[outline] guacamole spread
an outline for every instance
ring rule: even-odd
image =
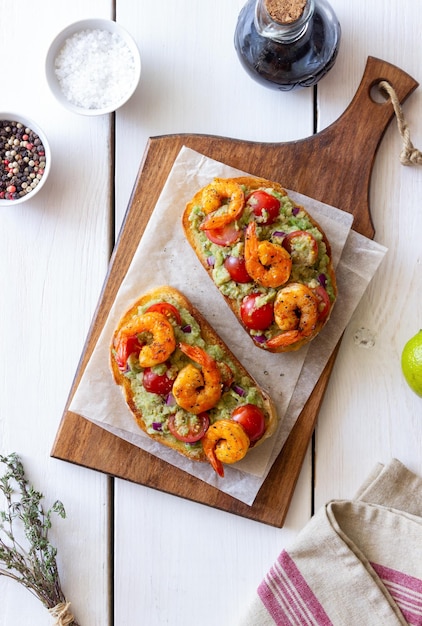
[[[230,184],[238,180],[244,194],[243,208],[235,219],[216,229],[208,229],[203,226],[210,219],[206,205],[202,198],[209,197],[198,193],[188,207],[188,237],[222,295],[228,299],[232,308],[257,344],[265,349],[267,341],[272,340],[287,330],[301,328],[301,305],[292,306],[291,316],[297,318],[296,326],[291,321],[291,329],[284,320],[283,311],[278,320],[271,307],[277,304],[278,293],[292,283],[306,286],[310,299],[314,299],[316,310],[313,327],[320,329],[327,319],[336,298],[336,287],[329,246],[324,233],[303,207],[294,202],[281,187],[266,181],[260,186],[247,183],[248,178],[230,179]],[[221,194],[220,205],[215,211],[216,215],[230,215],[232,196]],[[276,262],[281,266],[285,264],[284,274],[278,280],[267,280],[268,276],[277,269]],[[254,239],[257,252],[246,249]],[[250,231],[253,222],[254,232]]]
[[[186,308],[182,307],[178,301],[166,295],[165,303],[174,307],[179,315],[169,315],[168,319],[172,325],[176,341],[176,348],[165,362],[150,368],[140,367],[136,349],[128,357],[124,376],[129,380],[134,403],[141,414],[147,434],[153,434],[156,439],[161,437],[171,443],[182,442],[189,450],[189,457],[201,456],[202,448],[200,435],[212,424],[221,419],[230,419],[234,409],[245,404],[254,404],[266,413],[262,396],[252,379],[239,369],[235,362],[219,344],[207,342],[197,321]],[[207,353],[215,362],[221,373],[221,396],[213,407],[198,415],[190,412],[178,405],[172,392],[172,385],[182,369],[189,364],[199,368],[199,364],[193,361],[179,348],[180,344],[199,347]],[[156,305],[162,307],[163,299],[158,300],[149,300],[147,304],[139,306],[134,316],[141,316]],[[149,341],[147,336],[139,336],[140,343]],[[196,432],[199,439],[193,442]]]

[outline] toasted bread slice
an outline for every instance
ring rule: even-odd
[[[140,429],[153,439],[195,461],[209,461],[222,474],[220,461],[215,462],[215,446],[210,445],[208,429],[218,421],[227,426],[237,408],[253,405],[262,415],[262,432],[258,435],[248,431],[248,449],[259,444],[275,432],[277,425],[277,413],[272,401],[233,354],[202,315],[181,292],[169,286],[161,286],[141,296],[122,317],[113,335],[110,348],[110,362],[114,380],[121,388],[128,406]],[[198,373],[203,376],[202,385],[195,378]],[[222,462],[234,462],[229,459]]]
[[[228,179],[216,179],[196,193],[184,210],[182,222],[185,235],[201,263],[256,346],[271,352],[284,352],[296,350],[315,338],[328,321],[337,296],[336,280],[329,241],[319,224],[303,207],[294,202],[280,184],[263,178],[244,177]]]

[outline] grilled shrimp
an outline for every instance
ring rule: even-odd
[[[190,363],[181,369],[178,374],[173,385],[172,393],[178,405],[190,413],[197,414],[208,410],[214,407],[220,399],[222,392],[222,377],[217,362],[202,349],[197,346],[191,346],[181,342],[178,347],[192,360],[201,365],[201,370]]]
[[[260,242],[256,233],[256,222],[251,222],[248,226],[245,235],[245,257],[246,269],[249,275],[259,284],[265,287],[270,287],[275,288],[286,283],[291,273],[292,263],[290,255],[283,247],[265,240]]]
[[[246,454],[249,448],[250,442],[249,438],[242,426],[238,423],[229,419],[222,419],[217,421],[209,427],[202,439],[202,443],[203,449],[210,463],[215,471],[222,477],[224,476],[224,471],[222,463],[230,464],[241,460]]]
[[[318,320],[319,304],[318,298],[310,288],[300,283],[291,283],[278,291],[274,304],[274,318],[277,325],[283,332],[266,342],[268,347],[274,347],[288,346],[302,339],[311,335],[315,329]]]
[[[119,352],[119,346],[125,342],[128,338],[142,335],[140,342],[141,347],[138,358],[141,367],[151,367],[159,364],[165,362],[176,348],[176,342],[173,327],[164,314],[156,312],[149,312],[135,316],[125,325],[120,330],[116,338],[115,345],[116,352]]]
[[[204,220],[200,227],[201,230],[220,228],[237,219],[241,214],[243,210],[245,202],[243,189],[238,183],[229,179],[226,180],[217,178],[205,188],[202,193],[202,208],[206,215]],[[220,211],[216,213],[218,209],[223,207],[227,207],[225,211]]]

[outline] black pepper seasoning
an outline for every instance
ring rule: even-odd
[[[234,40],[237,53],[244,68],[254,80],[269,88],[286,91],[299,87],[308,87],[317,83],[334,65],[340,44],[341,32],[340,25],[331,7],[326,0],[249,0],[240,12],[236,28]]]
[[[16,121],[4,120],[0,122],[0,199],[15,200],[33,191],[40,181],[44,173],[46,162],[45,148],[39,136],[31,129]],[[26,163],[32,164],[30,168],[26,167]]]

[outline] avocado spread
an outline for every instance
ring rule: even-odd
[[[269,224],[253,215],[253,207],[246,201],[242,215],[235,221],[239,234],[239,239],[233,243],[224,244],[214,243],[200,226],[206,216],[200,203],[194,206],[189,216],[197,248],[201,250],[208,266],[212,268],[212,277],[220,292],[231,301],[238,315],[245,296],[254,293],[262,293],[262,297],[255,302],[257,307],[269,302],[274,302],[278,289],[292,282],[299,282],[313,289],[324,287],[332,305],[336,297],[329,270],[330,260],[323,234],[311,220],[303,207],[299,206],[287,195],[283,195],[271,187],[261,187],[262,190],[278,199],[280,207],[277,217]],[[236,282],[225,267],[225,260],[229,257],[244,257],[244,234],[247,226],[253,219],[256,223],[256,234],[260,241],[266,240],[282,247],[284,239],[293,233],[303,233],[294,240],[294,247],[290,252],[292,267],[289,280],[278,288],[263,287],[252,279],[248,282]],[[271,338],[280,333],[280,329],[273,322],[265,331],[249,329],[251,336],[261,336],[263,341]],[[314,258],[310,253],[309,240],[318,248]],[[245,198],[253,191],[242,185]]]
[[[199,324],[192,315],[175,300],[167,295],[165,301],[177,308],[181,318],[181,325],[172,316],[168,318],[173,327],[177,346],[180,342],[200,347],[214,359],[223,372],[229,367],[231,373],[230,380],[224,385],[224,375],[221,396],[216,405],[207,412],[210,424],[220,419],[230,419],[233,409],[241,405],[249,403],[257,405],[266,414],[263,399],[258,389],[253,383],[252,379],[244,375],[218,344],[206,343]],[[171,392],[166,394],[154,393],[146,390],[143,384],[144,369],[140,366],[135,351],[128,359],[128,368],[125,375],[130,381],[134,401],[141,414],[146,427],[147,433],[177,442],[169,428],[169,418],[173,419],[179,434],[183,435],[184,430],[187,432],[199,424],[200,418],[178,406]],[[166,362],[150,369],[157,374],[175,378],[178,372],[189,363],[201,367],[190,359],[177,347]],[[199,456],[202,451],[201,441],[181,444],[179,437],[178,444],[188,446],[190,456],[195,456],[196,450]],[[146,305],[138,308],[138,315],[143,314],[151,306],[164,300],[150,300]]]

